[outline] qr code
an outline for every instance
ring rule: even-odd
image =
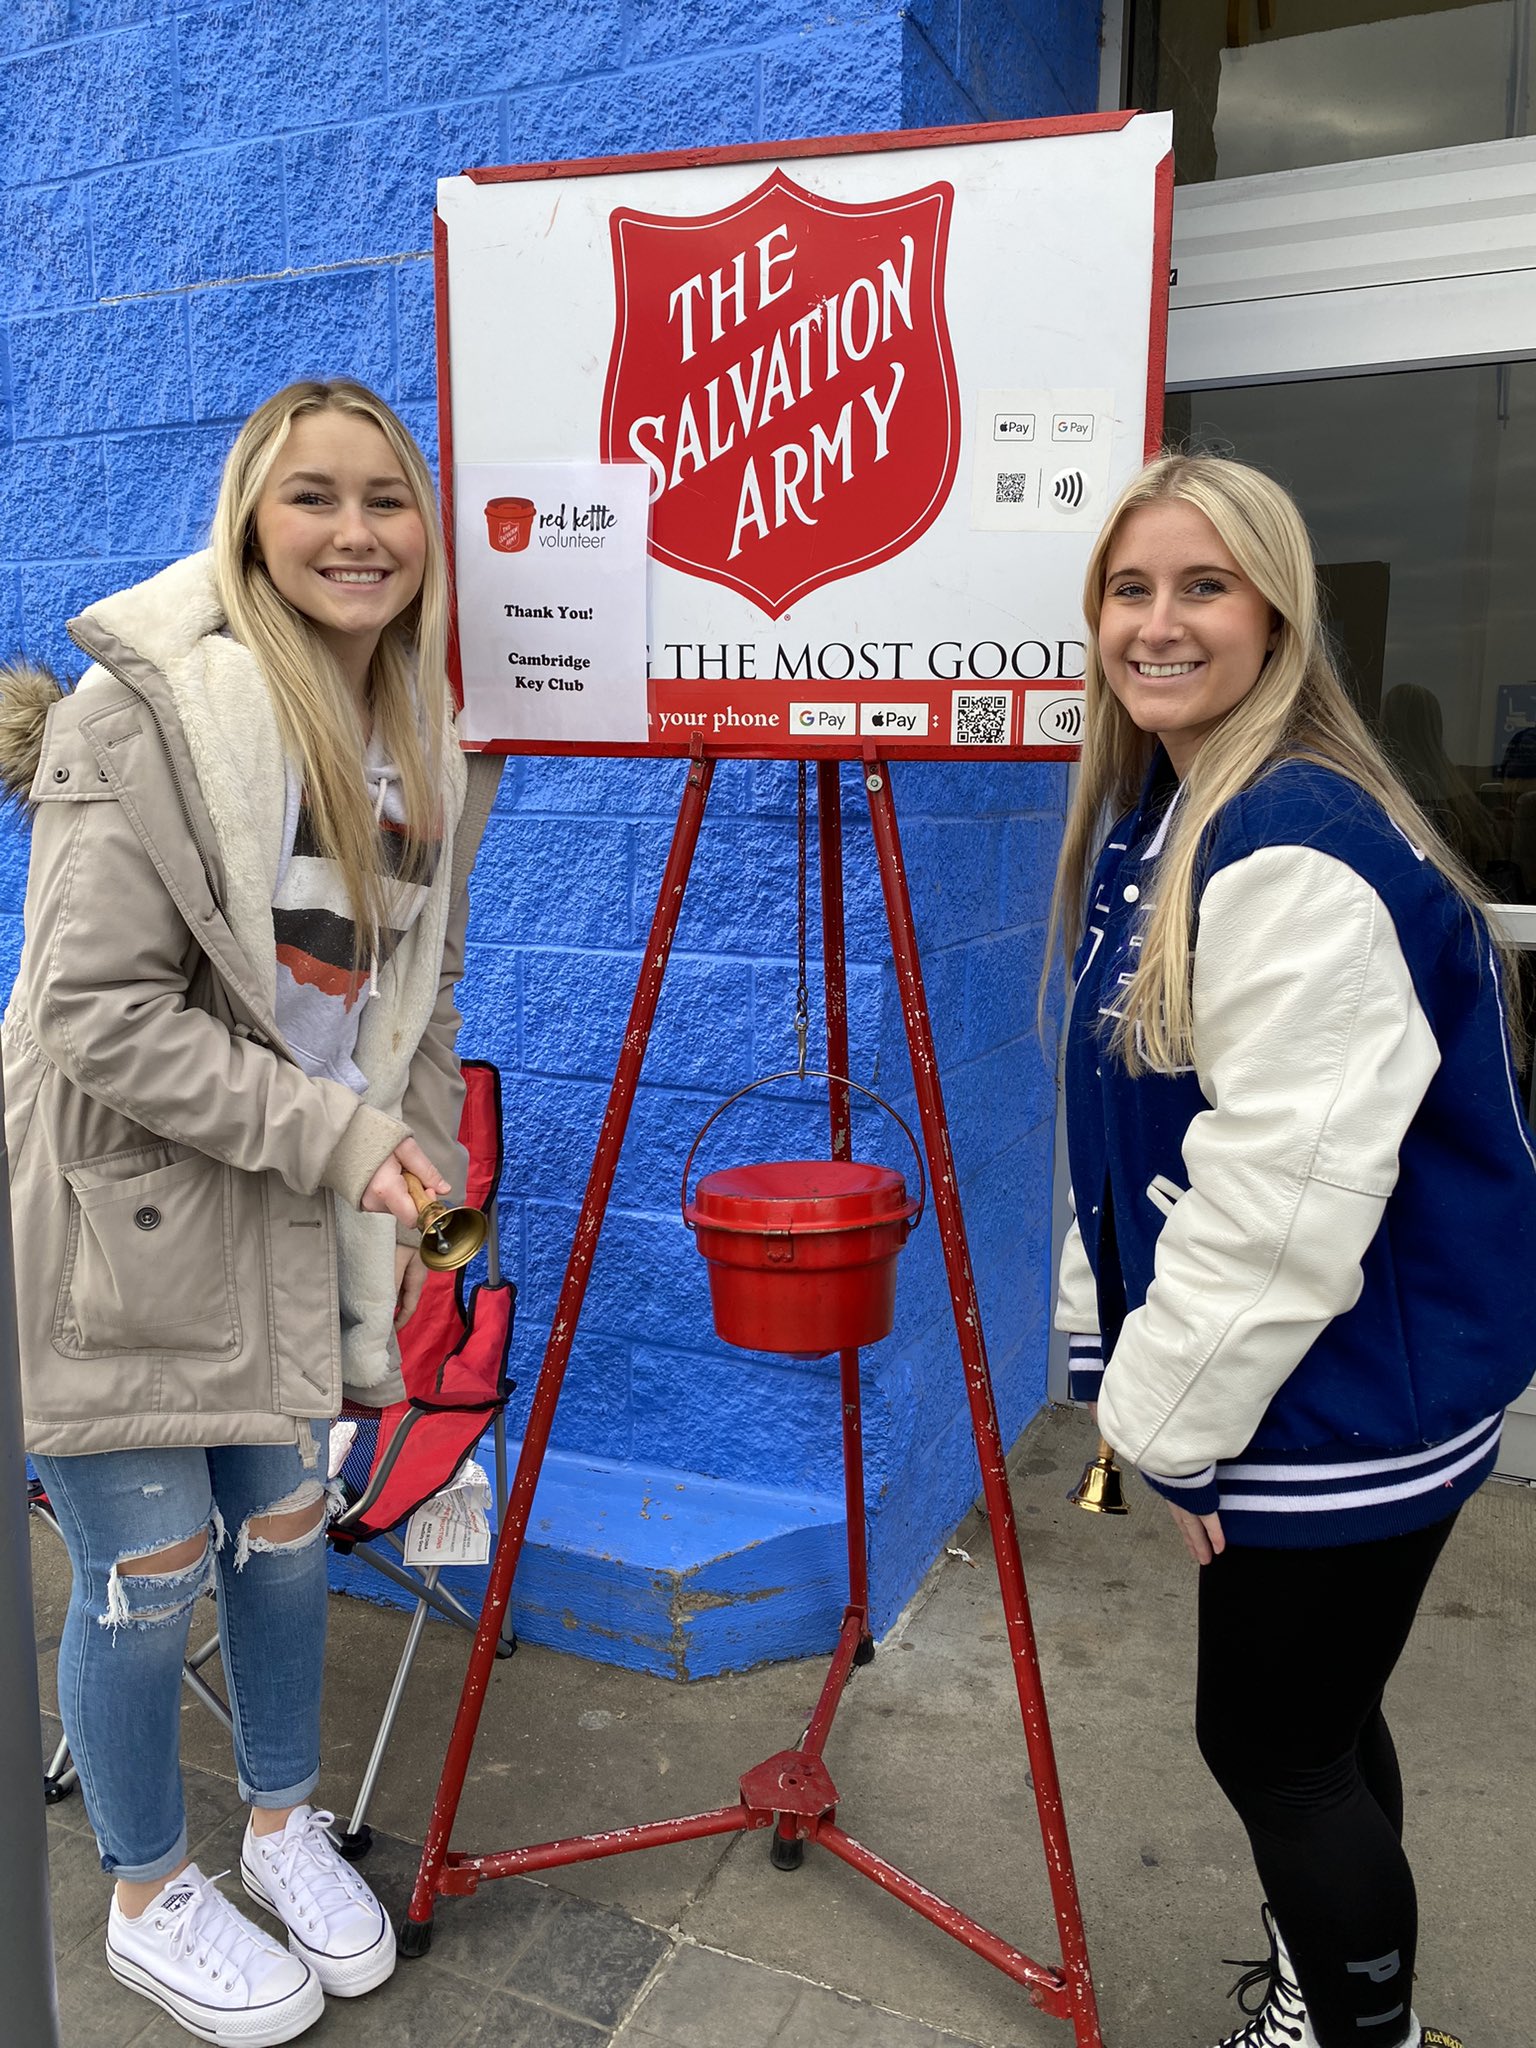
[[[1027,473],[1014,473],[998,473],[996,487],[996,503],[1003,505],[1020,505],[1028,502]]]
[[[1007,690],[977,692],[955,692],[952,701],[952,744],[959,746],[1000,746],[1008,744],[1013,693]]]

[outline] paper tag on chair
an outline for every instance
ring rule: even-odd
[[[490,1508],[491,1484],[478,1462],[471,1459],[450,1487],[438,1493],[414,1512],[407,1523],[404,1540],[404,1561],[409,1565],[424,1567],[487,1562],[491,1549]]]

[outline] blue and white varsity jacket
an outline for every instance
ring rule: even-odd
[[[1066,1099],[1075,1222],[1064,1249],[1056,1325],[1072,1333],[1074,1395],[1097,1400],[1102,1434],[1163,1494],[1199,1514],[1219,1510],[1230,1542],[1299,1548],[1364,1541],[1429,1525],[1451,1513],[1493,1469],[1505,1405],[1536,1375],[1536,1339],[1518,1300],[1536,1266],[1536,1156],[1517,1090],[1502,1008],[1498,962],[1485,928],[1371,798],[1339,774],[1304,762],[1283,763],[1222,809],[1203,849],[1193,966],[1194,1068],[1131,1078],[1107,1049],[1119,991],[1130,978],[1178,787],[1160,751],[1139,808],[1110,832],[1093,877],[1068,1029]]]

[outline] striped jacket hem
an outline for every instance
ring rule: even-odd
[[[1225,1535],[1243,1545],[1281,1548],[1331,1546],[1376,1540],[1426,1527],[1451,1515],[1490,1476],[1499,1448],[1503,1419],[1502,1409],[1451,1438],[1417,1451],[1387,1456],[1340,1457],[1336,1452],[1304,1454],[1256,1450],[1182,1479],[1142,1472],[1145,1479],[1161,1495],[1196,1514],[1220,1513]]]

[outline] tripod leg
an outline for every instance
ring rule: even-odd
[[[697,756],[691,760],[634,997],[502,1525],[466,1675],[439,1782],[401,1942],[402,1955],[421,1955],[429,1945],[435,1898],[510,1597],[510,1593],[629,1118],[696,847],[714,764]]]
[[[866,761],[865,778],[931,1184],[962,1361],[1009,1642],[1078,2048],[1102,2048],[1083,1926],[991,1378],[982,1337],[978,1298],[965,1230],[892,793],[890,763]]]

